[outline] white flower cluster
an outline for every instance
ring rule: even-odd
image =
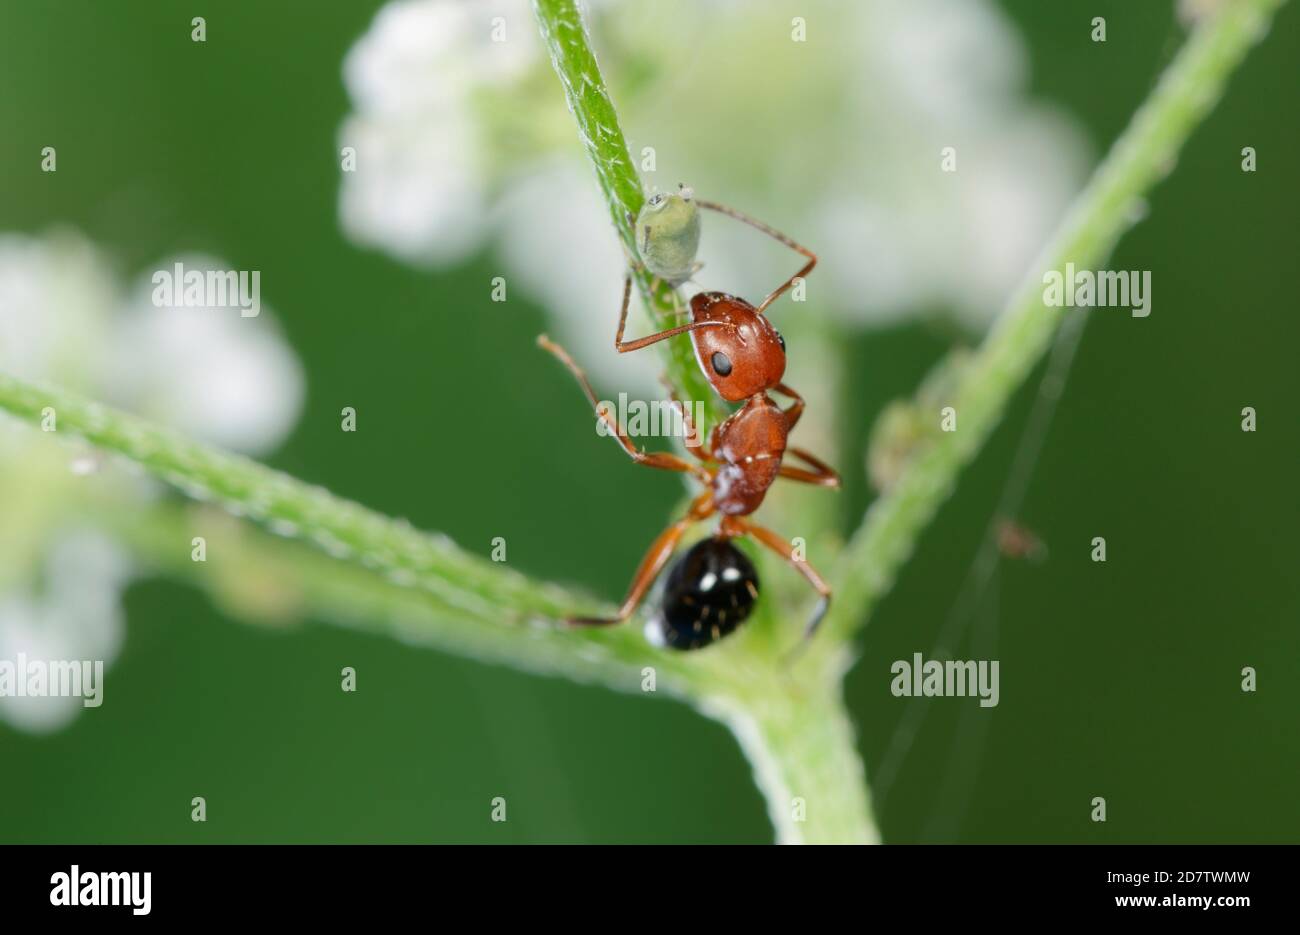
[[[1026,99],[1024,47],[1012,24],[987,0],[866,0],[852,4],[807,0],[794,10],[806,23],[806,42],[793,41],[790,7],[778,3],[612,2],[588,10],[598,50],[616,49],[603,61],[638,164],[646,144],[656,149],[657,169],[642,173],[647,185],[674,190],[679,180],[796,234],[823,257],[808,302],[852,326],[883,326],[922,315],[947,314],[977,332],[988,325],[1055,224],[1085,174],[1086,147],[1068,118]],[[558,319],[557,328],[594,370],[615,373],[611,338],[624,256],[611,232],[525,0],[463,4],[445,0],[393,0],[347,56],[343,75],[354,106],[338,138],[357,152],[356,169],[342,174],[341,223],[353,240],[425,267],[449,264],[494,241],[511,276]],[[733,231],[723,219],[708,218],[699,287],[761,294],[779,279],[775,254],[757,252],[751,232]],[[622,88],[620,63],[629,59],[644,63],[638,82]],[[505,161],[496,154],[521,139],[531,144]],[[955,153],[951,172],[942,165],[947,147]],[[502,108],[514,135],[502,138]],[[626,383],[629,359],[616,370]],[[504,41],[491,40],[503,21]]]
[[[153,305],[148,273],[133,288],[123,289],[100,251],[76,233],[63,232],[44,238],[13,234],[0,236],[0,370],[27,380],[50,382],[165,422],[194,437],[247,453],[262,453],[278,445],[295,424],[304,398],[300,364],[267,313],[248,319],[227,308],[160,308]],[[133,573],[128,555],[105,533],[65,517],[51,527],[17,518],[58,513],[57,505],[99,460],[80,456],[46,434],[5,419],[0,422],[0,478],[19,478],[18,485],[0,484],[0,513],[7,517],[0,574],[0,659],[97,660],[110,664],[124,639],[120,595]],[[60,728],[81,710],[80,699],[19,697],[0,696],[0,717],[23,729],[42,731]],[[188,256],[182,261],[192,268],[224,268],[220,260]],[[159,268],[170,269],[177,258],[168,258]]]
[[[476,87],[508,84],[517,78],[535,54],[535,44],[509,35],[531,21],[526,0],[497,3],[461,3],[450,0],[399,0],[382,8],[368,31],[349,52],[344,62],[344,76],[355,110],[339,130],[340,147],[353,147],[360,155],[357,168],[340,192],[340,211],[345,228],[360,243],[383,248],[405,260],[420,264],[454,262],[477,248],[486,229],[488,179],[479,168],[489,160],[475,126],[471,97]],[[500,15],[506,41],[491,41],[491,20]]]

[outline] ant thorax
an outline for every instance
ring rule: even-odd
[[[778,474],[787,444],[787,425],[784,413],[766,395],[755,395],[714,430],[711,439],[712,455],[723,463],[713,481],[715,501],[720,512],[730,515],[746,515],[757,510]]]

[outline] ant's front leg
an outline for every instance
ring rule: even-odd
[[[615,342],[616,349],[620,354],[638,350],[666,339],[704,327],[735,327],[724,321],[714,321],[694,322],[676,327],[645,337],[624,342],[623,338],[630,300],[632,276],[628,274],[625,278],[625,284]]]
[[[657,577],[672,555],[687,529],[713,513],[712,491],[705,491],[692,502],[685,517],[674,523],[658,536],[645,555],[637,569],[626,596],[614,618],[570,618],[568,622],[574,625],[598,626],[615,625],[624,622],[632,615]]]
[[[799,253],[808,258],[808,262],[788,280],[766,297],[756,310],[760,314],[791,287],[796,280],[804,278],[811,272],[818,262],[816,254],[779,231],[735,209],[713,202],[697,199],[698,206],[726,215],[758,229]]]
[[[551,353],[567,367],[578,382],[600,419],[630,457],[637,463],[660,469],[690,473],[707,486],[711,484],[712,473],[671,453],[663,452],[645,452],[638,449],[627,435],[620,430],[617,422],[605,407],[601,405],[584,373],[563,347],[550,340],[545,334],[536,339],[539,346]]]
[[[721,524],[721,533],[729,536],[750,535],[757,541],[780,556],[802,574],[819,595],[820,599],[805,629],[804,640],[811,638],[829,608],[832,591],[816,570],[804,558],[796,557],[793,546],[773,531],[735,516],[725,516]]]

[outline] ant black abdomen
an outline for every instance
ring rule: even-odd
[[[679,559],[666,576],[660,608],[652,622],[654,634],[666,647],[682,650],[702,648],[728,635],[747,619],[753,609],[759,593],[758,577],[752,562],[729,539],[710,537],[698,543]]]

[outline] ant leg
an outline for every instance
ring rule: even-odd
[[[650,276],[649,291],[652,296],[657,295],[662,287],[666,285],[670,287],[670,294],[672,301],[672,311],[664,311],[651,304],[649,309],[656,314],[680,319],[682,317],[690,313],[677,288],[671,281],[663,279],[657,275],[650,272],[643,262],[639,259],[633,259],[630,263],[631,268],[638,272],[643,272]]]
[[[680,414],[685,432],[684,445],[688,453],[704,463],[714,463],[716,460],[710,452],[705,449],[703,441],[690,415],[687,407],[676,395],[675,389],[666,378],[661,378],[661,383],[667,390],[672,403]]]
[[[811,471],[783,465],[779,470],[779,476],[805,483],[831,488],[838,488],[840,484],[840,477],[834,469],[804,449],[792,447],[787,449],[787,454],[793,455],[812,467]]]
[[[840,486],[839,474],[827,464],[801,448],[791,447],[787,451],[810,466],[814,470],[810,471],[798,468],[782,466],[779,471],[780,476],[806,483],[835,488]],[[772,389],[794,400],[791,406],[785,410],[787,432],[792,431],[799,420],[805,408],[805,402],[799,394],[783,383],[779,383]]]
[[[638,449],[627,435],[622,432],[606,408],[602,407],[583,371],[562,347],[549,339],[545,334],[537,338],[538,345],[553,354],[567,367],[578,382],[600,419],[607,427],[628,455],[637,463],[660,469],[689,473],[708,486],[712,480],[710,472],[673,454],[664,452],[644,452]]]
[[[798,393],[783,383],[778,383],[771,391],[779,393],[793,400],[792,405],[784,411],[787,433],[792,431],[799,420],[805,407],[805,401]]]
[[[806,257],[808,261],[801,270],[765,298],[756,310],[760,314],[791,287],[796,279],[806,278],[816,265],[819,258],[813,252],[777,230],[735,209],[713,202],[697,199],[697,206],[724,214],[758,229]]]
[[[711,491],[705,491],[692,502],[685,517],[671,525],[656,538],[638,566],[626,596],[614,618],[570,618],[568,622],[574,625],[599,626],[620,624],[630,617],[672,555],[685,532],[689,527],[711,515],[714,509]]]
[[[717,321],[694,322],[673,328],[645,337],[624,342],[623,337],[630,300],[631,284],[631,275],[625,276],[625,283],[618,328],[616,333],[615,346],[619,354],[638,350],[674,336],[695,330],[699,328],[713,326],[734,327],[727,322]]]
[[[773,531],[733,516],[726,516],[721,523],[723,534],[732,536],[748,534],[761,544],[779,555],[800,572],[821,597],[805,629],[804,640],[811,638],[829,608],[832,593],[830,588],[815,569],[803,559],[795,557],[793,546]]]

